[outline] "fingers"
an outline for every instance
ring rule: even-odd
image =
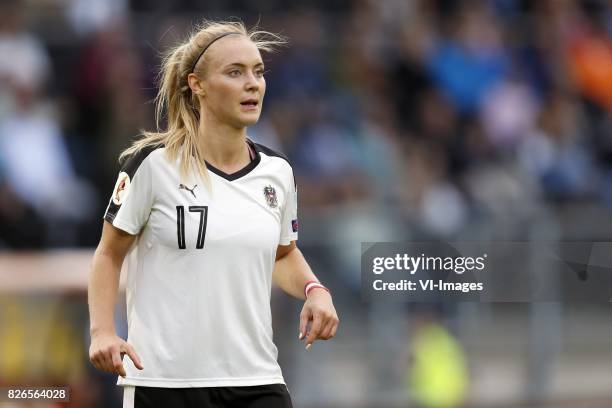
[[[328,340],[334,337],[337,331],[339,320],[336,314],[334,313],[330,316],[326,316],[324,319],[324,325],[319,336],[319,339]]]
[[[303,309],[300,315],[299,336],[299,340],[301,340],[306,336],[307,332],[307,325],[310,319],[310,315],[309,311]]]
[[[314,313],[312,324],[309,332],[306,339],[306,349],[309,349],[314,341],[317,339],[321,332],[322,326],[323,321],[321,313]]]
[[[125,374],[121,360],[121,356],[118,348],[116,349],[109,348],[109,349],[104,351],[100,350],[94,353],[90,360],[94,366],[98,369],[102,371],[109,372],[114,372],[123,376],[125,376]]]
[[[92,352],[94,353],[90,355],[90,360],[95,367],[99,370],[104,371],[112,371],[113,364],[110,352],[105,352],[101,350]]]
[[[124,343],[124,351],[132,361],[134,363],[135,367],[142,371],[143,367],[139,357],[132,346],[128,343],[126,343],[128,342]]]
[[[90,360],[96,369],[104,371],[104,365],[103,358],[94,353],[92,354],[90,350]]]
[[[332,319],[328,319],[325,325],[321,331],[319,338],[323,340],[327,340],[334,336],[331,335],[332,330],[334,326],[334,320]]]
[[[103,371],[112,372],[113,372],[113,364],[112,355],[110,351],[108,351],[102,353],[102,363]]]
[[[111,372],[114,372],[118,374],[123,377],[125,377],[126,373],[122,363],[121,354],[118,349],[114,349],[116,350],[112,350],[111,354],[112,358],[112,368]]]
[[[96,369],[117,374],[123,377],[127,376],[123,362],[123,355],[127,354],[133,362],[135,367],[141,370],[144,368],[139,357],[132,346],[119,337],[111,338],[106,338],[99,339],[94,341],[90,347],[90,360]]]
[[[339,325],[339,321],[337,317],[336,316],[336,320],[334,325],[333,326],[331,333],[331,337],[333,338],[336,334]]]
[[[339,321],[338,317],[332,304],[324,302],[309,302],[308,299],[300,315],[300,340],[305,339],[306,347],[307,351],[311,347],[315,340],[328,340],[335,336],[338,327]]]

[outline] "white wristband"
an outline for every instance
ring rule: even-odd
[[[318,282],[314,281],[308,281],[304,288],[304,292],[307,299],[308,295],[308,294],[312,289],[319,288],[323,289],[329,292],[329,291],[325,286]]]

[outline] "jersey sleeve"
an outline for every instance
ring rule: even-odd
[[[297,186],[295,182],[293,173],[291,170],[291,181],[288,190],[287,198],[283,208],[280,243],[282,245],[289,245],[293,241],[298,239],[298,229],[297,206]]]
[[[116,182],[105,213],[104,219],[109,222],[114,226],[132,235],[137,235],[148,220],[153,202],[151,164],[147,157],[150,152],[144,151],[140,151],[127,159],[121,169]]]

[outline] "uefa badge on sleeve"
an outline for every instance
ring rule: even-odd
[[[278,205],[276,193],[275,189],[271,185],[267,185],[269,186],[264,187],[263,191],[267,204],[272,208],[276,208]]]
[[[112,200],[115,205],[121,205],[127,196],[129,191],[130,182],[130,178],[128,174],[124,172],[120,172],[113,193]]]

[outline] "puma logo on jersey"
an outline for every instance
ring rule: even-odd
[[[179,187],[179,189],[182,189],[187,190],[196,198],[194,191],[197,186],[197,184],[192,187],[194,188],[190,188],[183,184],[180,184]]]

